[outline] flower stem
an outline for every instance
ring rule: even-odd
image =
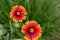
[[[12,40],[12,24],[10,20],[9,19],[10,29],[10,40]]]

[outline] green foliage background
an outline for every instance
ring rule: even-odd
[[[0,32],[1,36],[0,34],[0,40],[13,40],[14,38],[14,40],[18,39],[16,40],[21,39],[26,40],[23,38],[24,36],[21,32],[21,28],[23,24],[27,21],[32,20],[36,21],[41,25],[42,29],[42,34],[41,38],[38,39],[41,40],[60,40],[60,0],[0,0],[0,30],[3,30],[1,31]],[[25,20],[21,23],[17,23],[13,22],[13,21],[10,17],[10,12],[13,6],[15,6],[16,5],[20,5],[24,6],[27,12],[27,16],[26,20]],[[3,32],[2,33],[2,31],[3,31]]]

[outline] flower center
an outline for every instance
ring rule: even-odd
[[[15,13],[18,15],[20,15],[20,12]]]
[[[34,33],[34,28],[31,28],[29,29],[30,33]]]

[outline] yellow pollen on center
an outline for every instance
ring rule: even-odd
[[[34,29],[32,28],[31,27],[29,31],[32,33],[34,32]]]
[[[20,15],[20,12],[17,12],[17,15]]]

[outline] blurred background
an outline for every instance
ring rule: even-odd
[[[0,40],[21,40],[19,39],[24,40],[26,39],[22,38],[25,36],[20,32],[21,30],[22,25],[27,21],[32,20],[36,21],[41,25],[42,29],[42,34],[41,38],[37,39],[40,40],[60,40],[60,0],[0,0]],[[14,6],[16,5],[17,5],[21,6],[20,5],[24,6],[27,12],[27,16],[26,20],[25,20],[21,23],[16,23],[10,18],[10,14],[11,10],[13,7]]]

